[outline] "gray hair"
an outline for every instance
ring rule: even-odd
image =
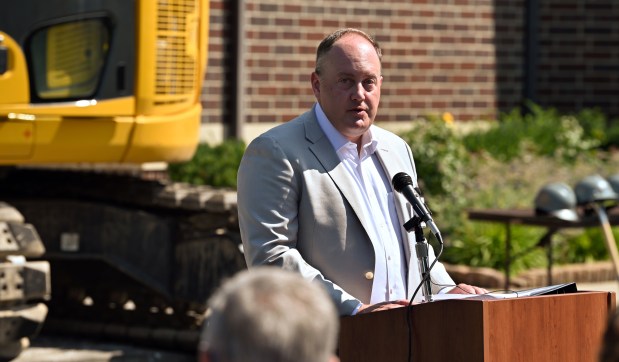
[[[315,73],[320,75],[321,70],[323,61],[323,57],[331,50],[335,42],[340,39],[344,36],[348,34],[356,34],[361,36],[370,42],[374,48],[379,59],[379,62],[382,58],[382,51],[377,41],[373,37],[366,33],[358,29],[352,28],[343,28],[345,29],[340,29],[330,34],[322,40],[317,49],[316,58]]]
[[[203,330],[200,345],[200,353],[206,353],[217,361],[236,362],[293,362],[324,362],[334,355],[339,327],[339,319],[334,305],[323,288],[302,278],[299,274],[273,267],[259,267],[241,272],[225,283],[209,300],[210,314]]]

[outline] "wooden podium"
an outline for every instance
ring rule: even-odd
[[[459,361],[494,361],[498,362],[515,361],[569,361],[580,362],[597,360],[608,318],[615,308],[615,292],[577,292],[569,294],[504,299],[482,300],[460,299],[436,301],[397,309],[341,318],[340,336],[338,353],[342,362],[384,361],[395,362],[408,362],[409,337],[406,318],[411,318],[412,330],[411,345],[413,361],[418,362]]]

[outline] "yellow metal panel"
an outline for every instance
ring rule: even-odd
[[[202,92],[202,85],[206,73],[208,56],[210,17],[210,0],[202,0],[200,3],[200,16],[202,20],[200,23],[198,43],[200,46],[200,56],[198,64],[199,67],[197,83],[195,94],[196,100],[200,99]]]
[[[88,118],[82,119],[78,118],[58,120],[37,121],[37,136],[35,142],[36,146],[32,161],[51,162],[117,162],[121,159],[130,135],[133,121],[131,118],[115,117],[113,118]]]
[[[8,53],[8,71],[0,76],[0,104],[26,104],[30,101],[29,94],[29,84],[26,61],[23,53],[16,41],[11,38],[8,34],[0,31],[0,45],[7,47]]]
[[[31,114],[37,116],[53,116],[57,115],[81,117],[100,117],[129,116],[134,115],[135,109],[135,97],[124,97],[115,99],[102,101],[92,100],[85,100],[66,102],[35,104],[26,104],[22,103],[14,104],[4,104],[0,103],[0,114],[16,113]]]
[[[200,22],[200,18],[208,7],[208,2],[200,0],[170,0],[165,2],[141,1],[140,6],[139,30],[140,35],[138,47],[139,51],[138,69],[142,70],[138,74],[136,88],[138,112],[145,115],[170,114],[177,113],[198,102],[203,75],[202,71],[206,53],[201,49],[208,44],[200,37],[206,33]],[[201,19],[208,24],[208,17]]]
[[[31,157],[26,160],[6,159],[0,159],[0,164],[25,163],[35,164],[39,163],[75,163],[86,162],[91,163],[102,162],[119,162],[125,152],[127,142],[130,137],[133,124],[133,119],[129,117],[70,119],[55,117],[36,117],[36,129]]]
[[[135,92],[137,100],[136,105],[137,111],[141,114],[151,114],[155,111],[152,108],[152,101],[155,85],[155,80],[151,72],[155,67],[156,62],[155,58],[156,34],[156,18],[152,15],[156,13],[156,2],[147,0],[138,2],[138,19],[136,19],[138,26],[137,66],[138,71],[136,74]]]
[[[138,117],[136,121],[136,125],[133,133],[131,145],[123,162],[135,163],[146,162],[157,160],[170,162],[189,160],[193,155],[197,146],[199,132],[201,107],[196,105],[182,114],[142,117]]]
[[[8,159],[17,158],[22,159],[27,157],[31,154],[34,135],[34,125],[32,121],[15,119],[0,119],[0,159]]]

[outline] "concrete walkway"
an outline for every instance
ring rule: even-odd
[[[166,350],[161,350],[136,346],[129,344],[115,343],[69,337],[49,336],[42,335],[33,340],[32,345],[21,353],[19,357],[11,362],[135,362],[194,362],[198,360],[196,353],[185,353]]]

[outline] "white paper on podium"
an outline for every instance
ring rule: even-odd
[[[521,297],[525,295],[513,292],[508,293],[497,293],[475,294],[437,294],[432,296],[433,301],[460,299],[470,299],[468,298],[475,299],[504,299]]]
[[[573,287],[573,291],[577,291],[575,283],[568,283],[553,285],[525,290],[501,292],[492,292],[484,294],[438,294],[432,295],[432,299],[435,301],[455,299],[467,299],[484,300],[503,299],[527,297],[547,294],[560,289],[563,288]]]

